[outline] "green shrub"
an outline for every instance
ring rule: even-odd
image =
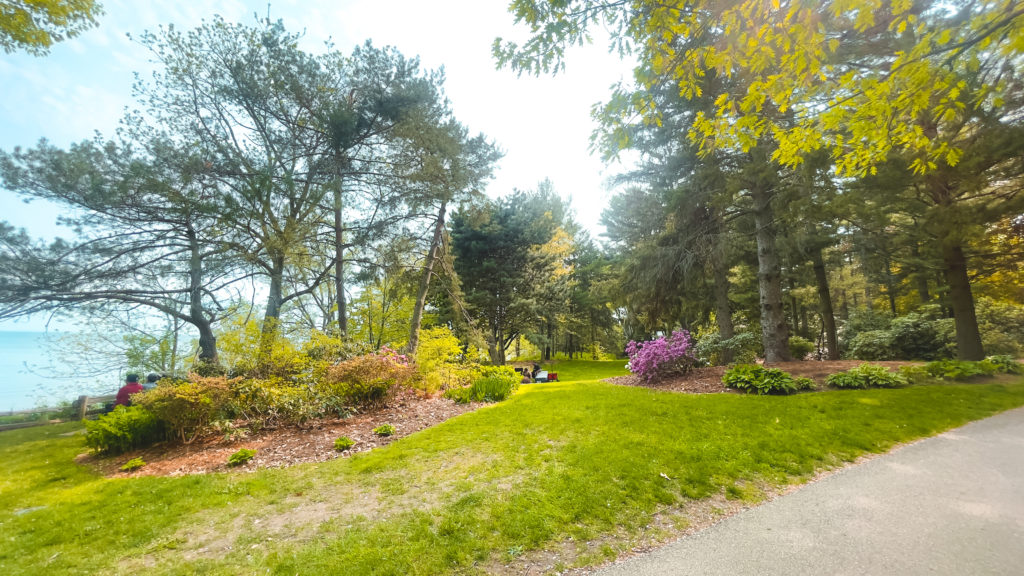
[[[417,387],[429,393],[470,385],[476,366],[464,360],[461,346],[458,339],[449,328],[441,326],[420,330],[419,341],[415,353],[416,368],[420,375]]]
[[[1012,374],[1024,374],[1024,365],[1016,361],[1012,356],[1006,355],[994,355],[986,358],[986,360],[995,366],[997,372]]]
[[[460,403],[479,402],[498,402],[506,399],[517,390],[522,378],[511,366],[484,366],[479,369],[479,377],[475,378],[469,387],[448,389],[445,393],[445,397]]]
[[[697,341],[696,348],[696,356],[703,363],[713,365],[725,365],[726,352],[731,352],[733,362],[744,363],[752,363],[758,356],[761,344],[759,338],[752,332],[742,332],[728,339],[722,339],[719,333],[713,332],[702,335]]]
[[[256,455],[257,451],[253,449],[247,449],[243,448],[232,454],[228,457],[227,466],[234,467],[242,465],[248,462]]]
[[[322,411],[319,401],[307,386],[293,383],[278,377],[271,377],[266,379],[248,378],[237,378],[229,381],[231,396],[226,409],[232,416],[242,418],[251,423],[266,426],[282,423],[301,424],[320,415]]]
[[[916,365],[905,365],[899,367],[899,373],[910,383],[924,383],[932,378],[924,366]]]
[[[123,465],[120,468],[121,471],[131,472],[136,470],[146,465],[146,463],[141,457],[137,457],[129,460]]]
[[[799,377],[794,380],[797,390],[812,390],[816,388],[814,381],[810,378],[803,377]]]
[[[163,434],[163,427],[153,413],[143,407],[135,405],[130,407],[118,406],[111,412],[100,416],[96,421],[85,421],[86,433],[85,439],[87,446],[97,452],[109,454],[117,454],[148,445],[161,439]]]
[[[898,356],[892,333],[887,330],[869,330],[856,335],[849,343],[847,357],[870,361],[893,360]]]
[[[999,368],[996,364],[986,359],[981,361],[943,360],[928,363],[925,368],[928,374],[936,378],[951,380],[963,380],[978,376],[989,376],[997,372]]]
[[[802,360],[816,350],[816,344],[809,340],[799,336],[793,336],[789,338],[788,345],[791,357],[795,360]]]
[[[206,378],[192,375],[193,381],[185,382],[163,381],[156,388],[140,393],[133,397],[133,402],[150,411],[157,419],[166,424],[171,435],[187,445],[196,439],[213,418],[220,414],[227,404],[230,397],[228,381],[225,377],[210,377]]]
[[[849,370],[828,376],[826,382],[829,386],[846,389],[888,388],[904,386],[909,383],[906,377],[900,373],[891,372],[884,366],[865,363]]]
[[[374,434],[384,437],[390,436],[394,434],[396,430],[394,426],[390,424],[384,424],[377,427],[372,430]]]
[[[355,445],[355,441],[345,436],[337,438],[334,442],[334,449],[340,452],[345,451],[349,449]]]
[[[766,368],[760,365],[752,364],[739,364],[728,369],[723,376],[722,380],[726,387],[735,389],[746,393],[769,394],[788,394],[793,393],[804,387],[813,387],[813,383],[807,383],[805,378],[800,384],[788,373],[776,368]]]

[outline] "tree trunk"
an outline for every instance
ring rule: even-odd
[[[813,251],[812,255],[813,269],[816,280],[822,319],[823,329],[825,333],[828,360],[839,360],[839,353],[836,326],[829,285],[821,250],[820,247]]]
[[[950,289],[949,298],[953,310],[955,322],[958,353],[958,358],[962,360],[981,360],[985,357],[976,315],[974,302],[968,274],[966,261],[961,245],[957,243],[950,243],[943,246],[943,254],[945,266],[945,276]]]
[[[931,299],[928,283],[928,279],[926,274],[920,271],[914,273],[915,279],[916,287],[921,303],[926,304],[930,303]],[[916,243],[911,245],[911,253],[915,261],[920,261],[920,250]]]
[[[443,201],[438,212],[433,235],[421,278],[410,324],[410,335],[406,349],[410,353],[414,353],[418,344],[418,339],[422,321],[422,317],[433,269],[439,250],[444,227],[446,213],[447,201]]]
[[[775,244],[774,215],[771,205],[771,192],[762,188],[754,188],[752,192],[758,254],[758,277],[762,339],[766,362],[779,362],[791,360],[788,345],[788,329],[782,297],[780,264]]]
[[[347,337],[347,305],[345,293],[344,272],[344,246],[343,203],[342,180],[339,176],[338,185],[334,192],[334,206],[335,260],[335,288],[337,303],[337,313],[338,333],[341,338]]]
[[[215,365],[219,362],[216,346],[216,340],[211,323],[202,306],[202,258],[200,246],[194,232],[190,229],[188,234],[190,246],[190,294],[189,298],[191,323],[196,327],[199,333],[199,354],[198,358],[200,362]]]
[[[722,244],[724,243],[724,235],[720,234],[718,240],[715,252],[712,256],[711,263],[713,278],[713,286],[716,320],[721,341],[731,339],[734,335],[734,327],[731,316],[731,307],[729,299],[729,291],[728,268]],[[734,357],[732,350],[722,349],[721,360],[725,365],[731,363]]]
[[[270,283],[263,323],[261,330],[259,357],[260,363],[269,357],[274,340],[279,329],[279,320],[283,297],[283,286],[284,258],[281,254],[272,258],[270,277]]]

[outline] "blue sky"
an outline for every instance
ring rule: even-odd
[[[602,186],[608,174],[600,160],[586,152],[593,124],[588,115],[592,104],[607,98],[611,84],[629,75],[629,65],[606,53],[604,42],[571,51],[566,72],[555,77],[517,77],[512,71],[496,71],[489,49],[495,37],[522,37],[524,31],[516,28],[503,0],[414,1],[405,0],[275,1],[269,9],[272,19],[282,19],[290,31],[305,31],[304,49],[318,53],[329,38],[344,53],[369,38],[377,45],[392,45],[408,56],[418,55],[426,68],[446,67],[446,90],[457,118],[476,132],[484,132],[507,152],[488,193],[501,196],[516,188],[532,188],[543,178],[550,178],[560,193],[571,198],[578,220],[596,234],[600,231],[597,222],[610,193]],[[127,37],[168,24],[187,29],[216,14],[232,21],[253,22],[254,14],[267,15],[266,1],[225,1],[207,2],[102,0],[105,12],[96,28],[54,47],[50,55],[39,58],[23,54],[0,54],[0,149],[34,145],[42,136],[60,146],[91,137],[95,131],[112,134],[125,108],[133,105],[130,91],[134,73],[145,75],[153,68],[144,49]],[[53,208],[35,203],[26,206],[10,193],[0,190],[0,218],[39,236],[68,236],[55,223],[58,214]],[[0,322],[0,330],[41,330],[42,318],[25,323]]]

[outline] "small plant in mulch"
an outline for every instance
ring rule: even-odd
[[[339,452],[345,451],[349,449],[355,445],[355,441],[345,436],[337,438],[334,442],[334,449]]]
[[[146,463],[141,457],[137,457],[131,459],[121,466],[120,470],[127,472],[132,472],[146,465]]]
[[[384,424],[373,429],[373,433],[379,436],[385,437],[390,436],[394,434],[396,430],[394,426],[390,424]]]
[[[253,449],[247,449],[243,448],[234,453],[229,457],[227,462],[228,466],[233,467],[239,466],[244,464],[251,460],[256,455],[257,451]]]

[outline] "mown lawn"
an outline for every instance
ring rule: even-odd
[[[786,397],[675,394],[594,382],[567,382],[524,386],[512,399],[451,420],[366,455],[280,470],[170,478],[103,479],[72,461],[84,448],[78,425],[50,426],[0,433],[0,574],[195,574],[480,574],[538,549],[572,546],[611,534],[617,538],[579,561],[596,562],[625,545],[659,510],[724,492],[737,497],[756,497],[756,484],[797,482],[820,469],[1024,404],[1023,380],[1014,383],[925,386],[894,390],[823,392]],[[611,366],[561,365],[560,375],[612,372]]]

